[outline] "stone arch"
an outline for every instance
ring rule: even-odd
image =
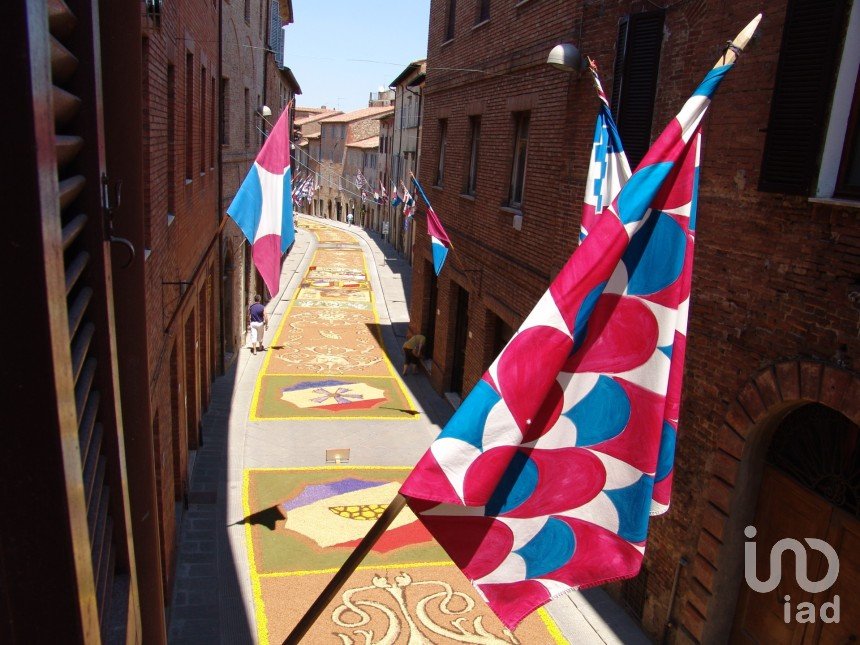
[[[743,529],[754,517],[766,452],[775,431],[789,413],[806,404],[819,403],[839,412],[860,426],[860,377],[852,372],[832,365],[811,361],[795,360],[777,364],[760,371],[741,388],[728,410],[718,433],[711,461],[710,476],[705,487],[706,502],[702,518],[702,526],[688,581],[689,589],[680,622],[687,636],[697,643],[724,642],[730,632],[743,573]]]

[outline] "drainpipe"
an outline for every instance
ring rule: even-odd
[[[220,347],[218,362],[218,367],[220,374],[224,374],[225,370],[224,356],[226,347],[225,330],[225,317],[231,315],[231,312],[226,312],[224,306],[224,283],[223,229],[220,225],[224,216],[223,207],[223,159],[221,141],[221,128],[225,106],[219,100],[218,119],[218,138],[217,143],[211,143],[218,146],[218,180],[217,211],[216,216],[219,227],[218,242],[218,259],[220,282],[219,294],[221,315],[219,319]],[[218,2],[218,87],[220,88],[223,82],[223,70],[222,66],[223,50],[223,2]]]
[[[670,602],[667,612],[666,619],[661,640],[661,645],[665,645],[669,642],[669,637],[672,631],[676,626],[672,619],[679,581],[681,571],[682,567],[687,567],[688,561],[686,557],[682,556],[679,560],[676,566],[673,583],[670,595]]]

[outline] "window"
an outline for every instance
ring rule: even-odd
[[[514,113],[515,125],[515,134],[512,165],[512,169],[508,205],[512,207],[517,207],[521,206],[523,199],[527,154],[530,114],[526,112]]]
[[[448,7],[446,28],[445,37],[446,42],[454,38],[456,7],[456,0],[449,0]]]
[[[173,65],[168,65],[167,70],[167,189],[167,210],[169,215],[175,214],[175,187],[176,177],[175,158],[176,154],[175,141],[176,128],[175,123],[175,71]]]
[[[193,166],[193,120],[194,110],[193,106],[194,86],[193,80],[194,70],[194,65],[193,54],[187,52],[186,57],[186,71],[185,116],[185,173],[186,181],[192,180]]]
[[[214,76],[210,77],[212,107],[210,117],[209,139],[210,143],[210,168],[214,169],[215,163],[215,150],[217,143],[215,136],[215,126],[218,116],[219,105],[216,101],[216,81]]]
[[[250,24],[251,2],[251,0],[244,0],[244,20],[246,24]]]
[[[860,14],[855,2],[849,19],[846,0],[791,0],[787,7],[766,135],[759,186],[759,190],[801,195],[814,193],[822,197],[859,197],[860,193],[857,178],[857,135],[856,122],[858,105],[854,97],[857,78],[858,45],[856,35]],[[854,24],[845,33],[848,20]]]
[[[632,169],[636,166],[650,147],[651,133],[665,14],[662,10],[629,15],[619,25],[614,72],[611,108]]]
[[[199,111],[200,115],[199,124],[200,152],[200,167],[199,169],[201,174],[205,173],[206,161],[206,86],[207,82],[206,75],[206,68],[201,66],[200,85],[200,106]]]
[[[845,139],[841,158],[840,169],[838,174],[835,193],[836,197],[849,197],[860,198],[860,127],[858,127],[858,101],[860,101],[859,85],[855,83],[855,93],[852,104],[849,120],[849,124]]]
[[[478,0],[478,13],[476,23],[480,23],[486,21],[490,19],[490,0]]]
[[[473,116],[469,118],[470,124],[470,137],[469,168],[465,192],[469,195],[475,195],[476,191],[478,160],[481,120],[480,116]]]
[[[251,112],[250,103],[250,93],[247,87],[244,90],[244,105],[245,109],[244,128],[244,144],[246,148],[251,146],[250,135]]]
[[[439,154],[436,180],[435,185],[442,186],[444,179],[444,171],[447,140],[447,120],[439,120],[440,135]]]
[[[229,98],[229,79],[223,76],[221,81],[220,96],[221,116],[220,123],[220,141],[221,145],[229,145],[229,107],[230,103]]]

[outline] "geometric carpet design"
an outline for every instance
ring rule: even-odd
[[[394,496],[411,467],[332,467],[252,469],[245,471],[243,495],[247,546],[254,596],[259,643],[281,643]],[[310,643],[434,644],[438,643],[543,644],[567,642],[544,609],[527,617],[514,632],[508,631],[489,609],[473,587],[407,507],[399,515],[302,641]]]
[[[250,415],[252,420],[319,419],[387,419],[400,421],[417,418],[418,414],[384,348],[364,253],[355,236],[345,231],[312,222],[300,222],[301,226],[316,236],[318,245],[311,263],[292,299],[270,346],[257,379]]]

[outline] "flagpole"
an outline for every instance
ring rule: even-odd
[[[284,641],[284,645],[297,645],[357,568],[379,539],[406,505],[406,498],[398,493],[358,545],[290,633]]]

